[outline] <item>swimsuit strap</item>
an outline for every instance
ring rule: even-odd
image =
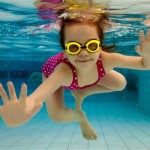
[[[77,81],[78,77],[77,79],[77,73],[75,67],[70,63],[68,59],[64,58],[63,61],[64,63],[68,64],[71,68],[73,75],[73,79],[71,85],[66,88],[71,90],[74,89],[78,89],[79,85],[78,87],[78,79]]]
[[[97,62],[98,74],[98,80],[99,80],[106,74],[102,63],[101,55],[101,53]]]

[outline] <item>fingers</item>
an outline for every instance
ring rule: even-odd
[[[2,107],[0,105],[0,116],[1,118],[2,111]]]
[[[146,34],[146,40],[150,40],[150,29],[149,29]]]
[[[144,44],[145,39],[144,34],[145,33],[141,30],[139,33],[139,35],[140,45],[143,46]]]
[[[19,99],[22,100],[22,101],[26,99],[27,93],[27,88],[26,84],[22,84],[21,89],[20,95]]]
[[[150,40],[150,29],[149,29],[146,34],[146,38],[144,35],[144,31],[141,30],[139,33],[140,43],[143,44],[145,40]]]
[[[135,48],[137,53],[140,55],[141,55],[141,51],[142,53],[141,48],[138,44],[138,46],[135,47],[137,48]]]
[[[12,82],[8,82],[7,84],[10,97],[10,100],[15,101],[17,98],[14,86]]]
[[[10,100],[13,101],[17,100],[16,92],[14,86],[12,82],[8,82],[7,84],[10,97]],[[7,94],[2,85],[1,83],[0,86],[0,95],[2,98],[2,100],[4,104],[8,102],[9,102],[9,98]],[[27,95],[27,88],[26,84],[22,84],[21,91],[19,99],[21,100],[25,100]]]
[[[1,83],[0,86],[0,95],[4,104],[10,101],[9,100],[9,99],[6,92],[3,87]]]

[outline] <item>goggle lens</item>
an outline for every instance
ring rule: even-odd
[[[95,42],[91,43],[86,47],[92,51],[94,51],[98,49],[99,47],[98,43]]]
[[[68,48],[70,52],[75,53],[80,50],[80,48],[77,44],[73,44],[68,47]]]

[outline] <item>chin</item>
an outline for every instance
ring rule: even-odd
[[[79,67],[82,67],[82,69],[87,69],[87,67],[93,67],[91,66],[95,65],[95,60],[94,62],[91,58],[91,60],[83,61],[76,61],[76,65]]]

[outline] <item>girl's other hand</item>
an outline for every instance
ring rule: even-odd
[[[146,36],[144,36],[144,32],[142,31],[139,32],[139,34],[140,46],[139,44],[136,48],[137,53],[142,56],[144,57],[148,57],[149,59],[150,53],[150,29],[149,29],[146,34]]]

